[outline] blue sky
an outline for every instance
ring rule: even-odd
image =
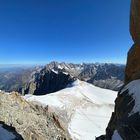
[[[57,61],[62,61],[79,63],[84,62],[104,62],[125,63],[126,59],[127,52],[132,44],[131,38],[129,34],[129,14],[130,0],[1,0],[0,3],[0,64],[30,64],[47,63],[54,60]]]

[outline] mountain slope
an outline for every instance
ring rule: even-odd
[[[62,71],[57,71],[53,69],[47,68],[46,67],[44,68],[39,72],[34,74],[32,80],[31,78],[30,82],[26,83],[24,88],[22,88],[22,90],[23,94],[27,94],[42,95],[55,92],[60,90],[66,87],[67,85],[75,80],[72,76]]]
[[[114,105],[114,101],[116,97],[116,92],[114,91],[99,88],[85,82],[84,82],[77,80],[72,84],[68,87],[62,90],[55,93],[50,94],[42,96],[26,95],[24,98],[28,101],[33,102],[37,104],[41,104],[45,106],[47,105],[53,108],[53,109],[59,117],[61,124],[63,124],[63,128],[69,132],[74,140],[92,140],[96,137],[94,136],[99,136],[100,134],[105,133],[105,129],[107,125],[113,109]]]
[[[33,67],[27,67],[23,66],[17,67],[12,66],[10,67],[0,67],[0,89],[5,91],[10,92],[14,91],[21,92],[21,90],[24,84],[29,82],[33,74],[37,72],[40,69],[36,67],[31,66]]]
[[[94,85],[95,85],[102,88],[115,90],[119,90],[120,88],[123,84],[124,71],[125,67],[124,65],[109,64],[105,63],[106,64],[83,64],[84,69],[83,70],[78,76],[79,79],[86,81],[93,84]]]

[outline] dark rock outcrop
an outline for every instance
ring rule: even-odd
[[[22,88],[22,93],[25,94],[43,95],[50,93],[52,93],[60,90],[64,88],[69,84],[73,82],[76,79],[69,74],[62,71],[62,70],[55,66],[55,62],[53,68],[48,66],[51,66],[49,65],[48,65],[39,72],[34,74],[33,77],[33,78],[29,83],[25,84],[25,86],[26,87]]]
[[[134,42],[134,44],[131,48],[128,53],[128,57],[126,69],[125,76],[125,83],[128,83],[133,80],[140,79],[140,1],[138,0],[131,0],[131,4],[130,21],[130,31],[132,38]]]
[[[128,54],[128,59],[126,68],[125,77],[125,82],[126,84],[134,80],[139,79],[140,79],[140,45],[136,44],[135,43],[129,51]]]
[[[116,140],[112,138],[115,131],[117,131],[120,136],[123,140],[140,140],[140,117],[139,113],[140,109],[138,103],[135,99],[140,97],[139,96],[140,92],[138,87],[140,83],[140,81],[132,81],[127,85],[119,92],[118,97],[115,102],[115,110],[110,121],[106,130],[106,140]]]

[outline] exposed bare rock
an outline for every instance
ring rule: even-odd
[[[139,88],[140,80],[136,80],[131,82],[122,89],[119,93],[118,97],[115,102],[115,104],[116,102],[114,114],[113,112],[112,117],[106,130],[106,140],[117,140],[113,138],[115,132],[116,130],[119,136],[120,136],[122,140],[140,140],[140,114],[139,116],[140,109],[139,102],[140,98],[139,94],[140,94]],[[118,140],[120,140],[119,138]]]
[[[134,44],[130,50],[129,50],[127,63],[125,77],[125,83],[129,83],[131,81],[138,79],[140,79],[140,45]]]
[[[7,125],[15,127],[18,133],[21,134],[24,139],[25,140],[70,140],[69,135],[63,130],[63,126],[62,128],[61,125],[57,116],[52,112],[48,110],[48,106],[44,107],[38,105],[32,104],[34,103],[29,103],[26,101],[16,93],[7,94],[5,93],[0,93],[0,121],[2,121]]]
[[[140,10],[139,12],[140,8],[140,1],[138,0],[131,0],[131,4],[130,19],[130,32],[132,37],[134,41],[134,43],[139,44],[140,44]]]
[[[140,1],[138,0],[131,0],[131,4],[130,21],[130,32],[132,36],[133,42],[134,40],[134,44],[131,48],[128,53],[128,57],[126,69],[125,78],[125,83],[127,83],[133,80],[139,79],[140,77],[140,10],[139,12],[140,8]]]
[[[62,72],[63,71],[58,71],[58,72],[53,69],[49,69],[45,67],[46,68],[42,69],[39,73],[35,73],[34,77],[30,82],[26,84],[24,88],[22,90],[23,94],[29,94],[40,95],[44,95],[46,94],[55,92],[60,90],[64,88],[69,84],[73,82],[75,79],[75,78],[66,73]]]

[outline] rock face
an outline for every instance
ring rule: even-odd
[[[55,114],[56,113],[51,112],[51,110],[48,106],[44,107],[31,103],[29,103],[26,101],[16,93],[7,94],[5,93],[0,93],[0,121],[1,121],[10,126],[11,126],[15,127],[17,132],[22,136],[24,140],[70,140],[70,139],[69,135],[65,131],[61,125],[58,118]]]
[[[140,84],[140,80],[136,80],[131,82],[127,85],[119,92],[118,97],[115,102],[115,110],[113,114],[112,113],[112,117],[106,130],[106,140],[116,140],[114,137],[114,133],[116,133],[117,132],[120,139],[118,138],[117,140],[140,140],[140,114],[139,116],[140,108],[140,104],[139,106],[140,98],[140,90],[139,86]]]
[[[136,44],[135,43],[129,51],[128,55],[128,59],[126,69],[125,79],[125,83],[129,83],[131,81],[138,79],[140,79],[140,45]]]
[[[134,44],[131,48],[128,53],[128,57],[126,69],[125,78],[125,83],[127,83],[133,80],[139,79],[140,77],[140,10],[139,12],[140,6],[140,1],[138,0],[131,0],[131,4],[130,21],[130,31],[132,38],[134,42]]]
[[[140,14],[139,10],[140,8],[140,4],[139,0],[131,0],[131,4],[130,19],[130,32],[134,41],[136,44],[140,44]]]
[[[140,140],[140,79],[140,30],[140,1],[138,0],[131,0],[130,24],[130,32],[132,36],[134,43],[134,44],[131,48],[128,53],[128,57],[125,75],[125,86],[121,89],[115,102],[115,109],[113,113],[110,121],[106,130],[106,135],[103,137],[97,138],[97,140]]]
[[[76,79],[70,75],[71,74],[65,73],[65,72],[61,70],[61,68],[56,67],[56,63],[52,63],[51,65],[48,65],[45,67],[39,72],[34,74],[32,78],[29,82],[30,83],[25,84],[25,86],[26,87],[22,88],[22,93],[25,94],[43,95],[50,93],[52,93],[60,90],[64,88],[69,84],[73,82]]]

